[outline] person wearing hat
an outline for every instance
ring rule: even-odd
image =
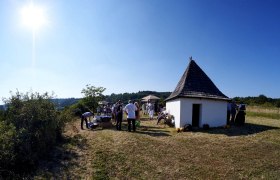
[[[128,129],[129,132],[131,132],[131,122],[132,124],[132,128],[134,132],[136,131],[136,127],[135,122],[136,119],[135,112],[137,109],[137,107],[133,104],[131,100],[129,100],[127,105],[126,105],[124,109],[127,115]]]

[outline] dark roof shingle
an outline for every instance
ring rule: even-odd
[[[167,101],[175,98],[184,97],[190,97],[201,98],[214,99],[229,100],[229,98],[222,93],[215,85],[211,80],[204,72],[195,62],[194,60],[190,60],[190,62],[188,66],[180,80],[177,85],[175,89],[171,94],[166,100]]]

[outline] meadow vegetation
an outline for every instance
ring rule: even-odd
[[[260,117],[272,119],[280,119],[280,108],[272,107],[268,107],[252,106],[248,106],[247,109],[247,116],[254,117]]]
[[[272,106],[266,104],[265,108],[251,105],[247,107],[246,125],[241,127],[233,126],[226,128],[211,128],[207,130],[199,130],[178,133],[175,129],[161,124],[156,126],[156,120],[149,120],[142,115],[141,125],[134,134],[127,132],[126,122],[123,123],[123,131],[116,131],[114,127],[101,129],[87,130],[80,130],[80,114],[86,111],[91,111],[95,112],[99,101],[104,99],[103,93],[105,88],[88,85],[82,91],[84,97],[74,104],[61,110],[56,107],[48,93],[42,94],[30,92],[24,94],[17,92],[5,101],[8,109],[0,112],[0,179],[128,179],[280,179],[280,120],[277,99],[268,101]],[[261,96],[257,98],[244,99],[252,104],[262,103],[266,97]]]
[[[63,110],[60,110],[56,107],[52,97],[48,93],[40,94],[35,92],[19,93],[21,92],[12,93],[10,98],[4,100],[6,109],[0,111],[0,179],[5,179],[9,178],[14,179],[25,177],[29,178],[37,168],[40,162],[46,159],[49,159],[52,154],[50,152],[57,148],[60,142],[65,141],[65,137],[62,134],[66,123],[72,121],[75,115],[79,116],[86,111],[95,111],[99,100],[101,100],[103,96],[102,94],[105,88],[88,85],[82,91],[85,97],[77,103]]]
[[[198,130],[190,132],[185,132],[177,133],[174,128],[165,127],[163,124],[157,125],[155,120],[150,121],[142,118],[141,125],[134,134],[126,131],[126,122],[123,126],[123,131],[117,131],[113,128],[88,130],[81,131],[79,127],[79,119],[67,124],[64,134],[65,138],[65,142],[53,152],[54,156],[47,161],[41,162],[41,168],[34,174],[35,179],[53,178],[58,179],[140,179],[280,179],[280,120],[266,117],[250,115],[246,117],[246,126],[238,127],[233,126],[228,129],[222,128],[211,128],[208,130]]]
[[[41,160],[50,155],[49,152],[59,141],[62,137],[62,131],[66,122],[74,118],[68,114],[56,111],[54,104],[49,101],[51,97],[47,93],[43,94],[30,92],[25,94],[17,92],[12,94],[11,98],[5,100],[8,107],[6,111],[1,111],[0,118],[0,178],[7,178],[16,179],[32,172]]]

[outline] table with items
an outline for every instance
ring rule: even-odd
[[[112,126],[111,118],[113,117],[106,115],[97,115],[95,116],[94,117],[92,122],[89,122],[89,127],[93,129],[97,127],[106,128],[108,128]]]

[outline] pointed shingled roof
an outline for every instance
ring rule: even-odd
[[[166,100],[166,101],[177,98],[184,97],[203,98],[212,99],[229,100],[229,98],[222,93],[215,85],[211,80],[204,72],[195,62],[194,60],[190,59],[190,62],[188,66],[180,80],[177,85],[175,89],[171,94]]]

